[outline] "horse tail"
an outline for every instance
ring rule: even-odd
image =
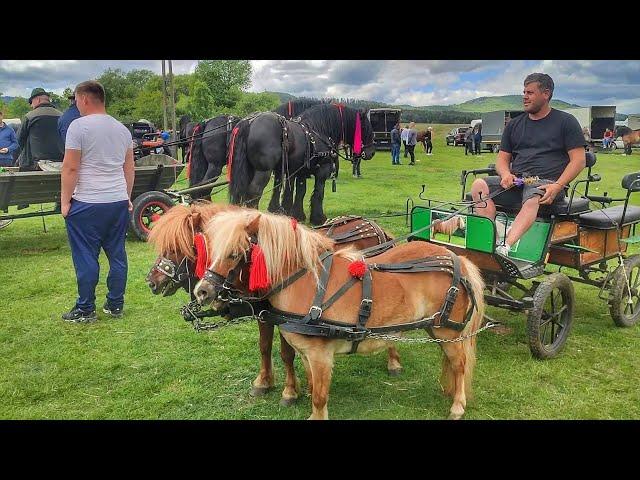
[[[476,332],[481,326],[483,321],[485,308],[484,293],[485,285],[480,272],[476,265],[466,258],[460,255],[461,263],[466,271],[465,276],[471,286],[471,292],[468,292],[468,297],[471,293],[474,297],[476,307],[472,315],[469,323],[465,329],[463,334]],[[477,336],[475,335],[463,341],[463,346],[465,353],[465,395],[470,399],[472,395],[472,382],[473,374],[476,362],[476,344]]]
[[[229,144],[227,158],[227,174],[229,181],[229,195],[231,203],[239,205],[246,199],[243,198],[249,190],[249,186],[254,174],[254,170],[251,165],[248,159],[248,151],[247,144],[250,127],[249,121],[244,120],[239,122],[233,130]]]
[[[208,166],[203,152],[202,139],[207,123],[206,121],[196,124],[191,135],[193,137],[191,141],[189,161],[190,163],[189,186],[194,186],[200,183],[204,177]]]

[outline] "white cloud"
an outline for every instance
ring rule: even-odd
[[[329,96],[359,98],[397,104],[426,105],[459,103],[481,96],[520,94],[523,80],[527,74],[538,71],[550,74],[556,83],[555,98],[582,105],[597,104],[616,104],[621,112],[640,111],[640,61],[552,60],[524,61],[484,60],[251,60],[253,71],[251,91],[273,91],[289,93],[298,96],[325,97]],[[161,68],[160,60],[129,60],[125,61],[81,60],[0,60],[0,90],[6,95],[28,95],[31,89],[40,86],[59,93],[65,88],[99,75],[108,68],[120,68],[126,70],[145,68],[160,74]],[[198,60],[175,60],[173,64],[175,73],[192,73]]]

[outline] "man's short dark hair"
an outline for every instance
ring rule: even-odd
[[[89,80],[81,83],[76,86],[74,93],[74,95],[82,94],[89,95],[104,104],[105,102],[105,91],[103,86],[98,82],[93,80]]]
[[[549,101],[552,98],[554,89],[554,83],[552,79],[549,75],[541,73],[532,73],[525,78],[524,83],[525,86],[533,82],[538,82],[540,86],[540,91],[549,90],[550,94]]]

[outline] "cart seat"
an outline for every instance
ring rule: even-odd
[[[542,217],[547,217],[552,215],[556,216],[571,215],[577,215],[581,213],[585,213],[590,211],[588,199],[582,197],[574,196],[571,206],[571,210],[567,213],[567,209],[569,205],[569,198],[565,196],[562,201],[555,204],[541,206],[539,209],[538,215]],[[522,206],[521,202],[512,203],[508,205],[500,203],[500,196],[495,198],[496,208],[499,211],[516,214],[521,210]],[[470,201],[474,200],[469,192],[465,198]]]
[[[579,216],[579,225],[600,229],[612,229],[621,224],[624,205],[618,205],[620,206],[611,207],[583,214]],[[640,221],[640,207],[631,205],[628,206],[624,216],[624,224],[626,225],[638,222]]]

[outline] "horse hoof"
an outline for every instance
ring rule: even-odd
[[[281,398],[280,402],[279,402],[281,406],[288,407],[294,405],[297,400],[297,398],[293,397],[289,398]]]
[[[388,369],[388,372],[389,376],[399,376],[402,372],[402,368],[398,368],[396,369]]]
[[[447,418],[450,420],[460,420],[462,418],[463,414],[458,414],[450,413],[449,417]]]
[[[254,397],[258,397],[266,395],[271,389],[271,387],[257,387],[253,386],[250,392],[250,396]]]

